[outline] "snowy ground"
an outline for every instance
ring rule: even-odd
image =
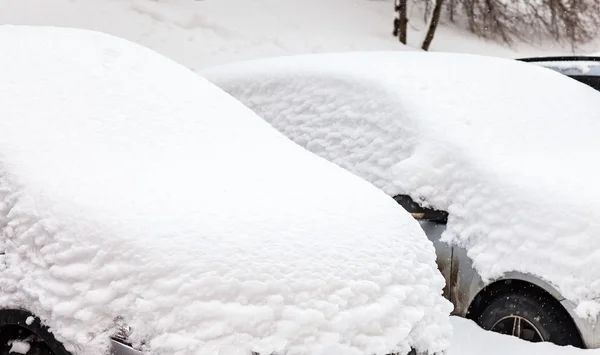
[[[111,33],[142,44],[170,57],[183,64],[194,69],[227,62],[261,57],[302,53],[360,49],[365,50],[399,50],[406,49],[391,36],[393,13],[391,0],[133,0],[5,0],[0,2],[0,23],[81,27]],[[432,46],[432,50],[476,53],[509,57],[545,53],[566,53],[568,49],[519,45],[512,48],[477,38],[463,31],[445,26],[440,26]],[[424,36],[425,26],[420,15],[413,13],[409,28],[409,44],[418,49]],[[600,50],[600,45],[586,49],[591,52]]]
[[[392,3],[387,0],[118,0],[0,0],[0,24],[50,25],[88,28],[110,33],[145,45],[193,69],[240,60],[280,55],[347,50],[414,50],[410,47],[418,47],[423,37],[425,24],[416,16],[410,21],[409,48],[399,44],[390,34],[392,27]],[[453,344],[448,355],[506,355],[600,355],[600,350],[584,350],[556,347],[549,344],[529,344],[510,337],[483,331],[469,321],[453,317],[454,333]],[[516,45],[512,48],[477,38],[463,31],[445,26],[440,26],[431,50],[476,53],[509,57],[549,54],[569,53],[569,49],[549,46]],[[589,45],[583,51],[600,52],[600,45]]]
[[[509,354],[516,355],[600,355],[600,349],[590,350],[583,350],[570,347],[560,347],[545,343],[531,343],[522,341],[513,337],[499,334],[482,330],[476,324],[469,320],[452,316],[451,320],[454,330],[454,334],[451,348],[447,355],[505,355]]]

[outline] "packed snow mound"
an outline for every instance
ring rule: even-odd
[[[410,346],[434,352],[447,348],[451,330],[448,317],[452,306],[440,296],[444,280],[435,267],[434,249],[414,220],[376,187],[297,146],[227,94],[184,67],[145,48],[105,34],[71,29],[1,26],[0,53],[11,53],[0,58],[0,216],[5,266],[0,275],[0,303],[4,307],[24,307],[40,317],[73,354],[105,354],[116,316],[133,328],[132,341],[148,354],[271,354],[383,354],[395,350],[405,354]]]
[[[577,303],[579,315],[594,317],[600,310],[600,204],[599,166],[595,162],[600,151],[600,97],[596,91],[567,77],[547,69],[516,61],[457,54],[372,52],[298,56],[233,64],[206,70],[203,74],[239,99],[291,139],[315,153],[365,178],[390,195],[408,194],[425,205],[448,211],[450,215],[444,239],[465,247],[484,280],[489,281],[512,270],[537,275],[556,286],[566,298]]]
[[[453,335],[451,348],[447,351],[447,355],[478,355],[482,354],[491,355],[504,355],[508,354],[517,355],[600,355],[600,349],[582,349],[569,346],[558,346],[549,342],[540,342],[536,343],[525,341],[513,336],[501,334],[494,332],[484,330],[471,320],[459,317],[452,316],[451,321],[453,328]]]

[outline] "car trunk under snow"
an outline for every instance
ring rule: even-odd
[[[510,60],[469,55],[433,53],[372,52],[324,54],[277,58],[230,64],[205,70],[202,74],[251,108],[281,132],[309,150],[366,179],[405,205],[412,205],[401,195],[408,195],[427,210],[418,210],[415,216],[435,215],[438,220],[422,222],[429,237],[436,242],[439,264],[448,282],[446,294],[455,304],[455,313],[481,320],[494,304],[506,303],[512,293],[527,294],[547,317],[562,318],[554,323],[537,315],[529,317],[532,338],[579,346],[600,347],[600,335],[594,323],[600,311],[600,200],[599,169],[595,161],[600,150],[600,105],[596,91],[564,76],[546,69]],[[506,311],[508,317],[481,321],[488,328],[500,327],[509,319],[512,333],[525,316],[520,310],[510,313],[512,303],[504,308],[496,308],[496,315]],[[560,325],[546,332],[543,327],[555,323]]]
[[[0,219],[4,267],[0,273],[0,308],[28,310],[45,324],[71,354],[101,354],[107,352],[116,319],[129,325],[120,334],[135,347],[151,354],[271,354],[363,354],[406,353],[411,346],[420,351],[438,352],[448,347],[450,304],[441,297],[443,279],[434,266],[434,249],[417,224],[407,213],[372,185],[297,146],[256,116],[253,112],[196,74],[148,49],[105,34],[73,29],[1,26],[0,53],[0,82]],[[21,325],[37,324],[29,317]]]

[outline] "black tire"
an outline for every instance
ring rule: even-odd
[[[23,310],[6,310],[0,310],[0,355],[11,355],[10,346],[7,345],[8,341],[18,339],[22,340],[31,335],[37,340],[32,343],[27,355],[71,355],[64,347],[61,343],[56,340],[47,327],[41,324],[40,319],[28,312]],[[33,316],[33,321],[29,318]]]
[[[520,333],[520,338],[531,341],[548,341],[561,346],[569,345],[583,349],[583,343],[574,322],[558,301],[546,295],[533,292],[513,292],[499,296],[488,303],[479,316],[475,320],[479,326],[484,329],[510,335],[513,331]]]

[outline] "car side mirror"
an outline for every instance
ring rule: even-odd
[[[395,201],[403,207],[407,211],[417,220],[424,220],[441,223],[447,223],[448,212],[427,208],[422,207],[413,200],[410,196],[406,195],[398,195],[393,197]]]

